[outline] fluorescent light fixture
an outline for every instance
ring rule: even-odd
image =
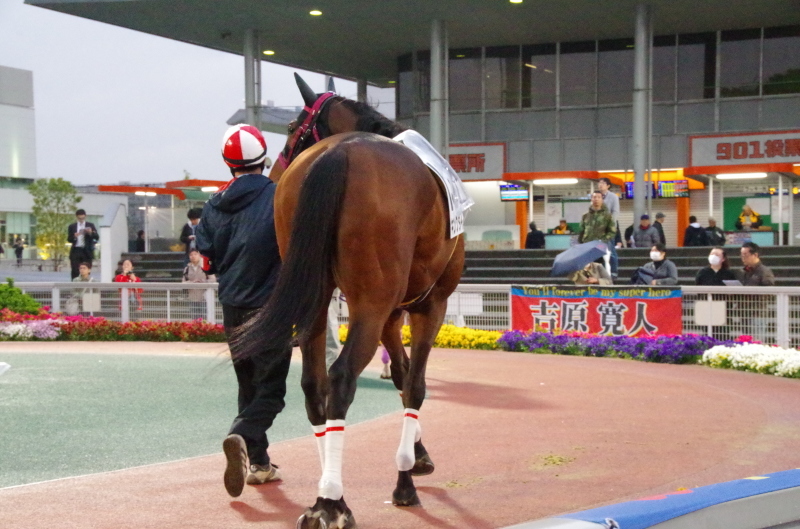
[[[202,187],[201,190],[203,192],[207,192],[211,193],[215,192],[219,190],[219,187],[215,186],[209,186],[205,187]]]
[[[729,179],[752,179],[763,178],[767,177],[767,172],[756,172],[752,173],[740,173],[718,174],[716,178],[722,180]]]
[[[524,66],[534,69],[538,68],[535,65],[527,63],[525,63]]]
[[[531,182],[535,185],[572,185],[578,183],[578,178],[562,178],[560,179],[556,178],[554,179],[536,179]]]
[[[323,13],[319,10],[315,10],[317,9],[309,11],[311,12],[308,13],[313,16],[321,16]]]
[[[140,196],[144,196],[147,194],[143,191],[137,191],[136,190],[135,195]]]
[[[147,209],[143,206],[141,206],[137,209],[141,210],[145,210]]]
[[[524,1],[522,0],[509,0],[511,4],[512,3],[516,4],[520,4]]]
[[[149,192],[145,192],[145,196],[152,197],[157,195],[157,193],[148,191]]]
[[[265,55],[273,55],[276,53],[272,50],[264,50],[263,53]]]

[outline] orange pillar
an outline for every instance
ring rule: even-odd
[[[528,214],[528,205],[527,201],[516,201],[516,212],[515,219],[520,231],[520,249],[524,249],[525,245],[525,239],[527,234],[528,220],[527,218]]]
[[[676,198],[677,224],[678,233],[677,234],[678,246],[683,247],[684,245],[684,237],[685,231],[688,226],[688,220],[690,213],[690,202],[688,197],[680,197]]]

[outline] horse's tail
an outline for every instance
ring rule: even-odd
[[[290,243],[275,287],[267,303],[256,316],[234,335],[234,343],[244,356],[251,356],[268,349],[285,346],[291,339],[293,326],[298,337],[307,337],[319,313],[331,301],[327,295],[332,277],[332,267],[336,252],[339,216],[347,182],[346,177],[348,163],[346,149],[340,144],[326,151],[313,163],[302,186],[297,207],[294,214]]]

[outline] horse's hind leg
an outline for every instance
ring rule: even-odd
[[[392,313],[384,326],[381,337],[381,341],[388,352],[391,362],[390,367],[392,380],[396,388],[401,392],[403,387],[403,381],[408,370],[409,360],[402,342],[402,337],[403,309],[395,309]]]
[[[397,485],[393,493],[393,504],[400,506],[412,506],[420,504],[413,482],[412,475],[423,475],[433,472],[433,464],[421,443],[421,428],[419,424],[419,411],[424,400],[426,388],[425,374],[428,357],[442,323],[446,309],[446,300],[429,299],[420,307],[411,314],[412,346],[409,368],[403,387],[404,419],[400,445],[397,452],[398,478]]]

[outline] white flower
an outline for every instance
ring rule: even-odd
[[[786,349],[770,345],[745,343],[732,346],[715,346],[703,353],[702,363],[714,367],[730,368],[768,374],[785,377],[800,377],[800,351],[793,349]]]

